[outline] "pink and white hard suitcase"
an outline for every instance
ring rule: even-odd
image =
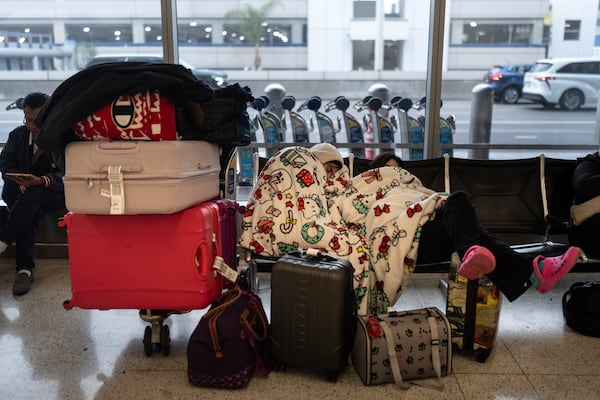
[[[66,148],[66,169],[64,179],[65,197],[67,209],[72,212],[86,214],[165,214],[177,212],[196,204],[216,198],[219,194],[219,182],[220,162],[218,145],[203,141],[85,141],[69,143]]]
[[[75,307],[87,309],[132,309],[187,310],[204,308],[217,298],[223,287],[223,278],[213,268],[215,257],[222,249],[217,248],[217,238],[221,237],[219,217],[219,200],[202,203],[174,214],[122,215],[99,215],[68,213],[62,222],[67,228],[72,296],[63,306],[68,309]],[[235,216],[231,215],[230,224],[234,224]]]

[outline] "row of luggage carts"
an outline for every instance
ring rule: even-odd
[[[324,104],[321,97],[313,96],[298,105],[295,97],[291,95],[284,96],[279,102],[272,102],[267,95],[258,97],[251,105],[254,112],[252,119],[255,129],[251,147],[239,149],[240,165],[240,179],[242,183],[251,181],[252,171],[252,153],[258,150],[263,156],[270,157],[280,148],[293,143],[331,143],[344,148],[349,148],[357,157],[373,159],[379,148],[392,148],[405,160],[423,160],[423,145],[425,130],[425,117],[423,113],[427,106],[427,99],[424,97],[416,101],[398,95],[385,102],[378,97],[369,95],[353,104],[346,96],[339,96]],[[455,130],[455,117],[450,115],[445,118],[440,116],[440,143],[444,145],[452,143]],[[452,152],[448,149],[443,149],[441,155]],[[408,144],[413,146],[401,147],[397,144]]]

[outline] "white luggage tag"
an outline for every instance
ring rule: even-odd
[[[216,255],[212,266],[213,270],[220,274],[227,279],[232,282],[237,282],[238,277],[239,273],[235,270],[226,264],[224,260],[220,255]],[[212,240],[215,245],[215,247],[219,248],[217,241],[217,237],[213,232]]]
[[[119,214],[125,214],[125,206],[124,189],[122,167],[121,165],[110,165],[108,168],[108,176],[109,190],[105,189],[101,189],[101,195],[110,198],[110,215]]]
[[[222,257],[216,255],[213,265],[213,269],[223,276],[228,280],[235,283],[237,281],[239,273],[235,270],[229,267],[224,261]]]

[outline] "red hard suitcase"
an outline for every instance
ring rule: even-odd
[[[231,251],[217,250],[220,226],[230,217],[233,222],[236,216],[221,212],[220,199],[197,205],[173,214],[114,215],[95,215],[71,213],[66,215],[63,222],[67,227],[72,293],[72,298],[65,303],[65,308],[77,307],[87,309],[134,309],[185,310],[205,308],[219,296],[223,286],[222,278],[213,268],[215,257],[220,252],[227,256]],[[229,239],[220,241],[221,246],[226,243],[231,246]]]
[[[357,322],[356,307],[352,279],[354,269],[348,261],[325,255],[301,255],[294,253],[280,257],[271,270],[271,322],[272,354],[275,366],[285,370],[287,364],[327,372],[329,380],[336,382],[340,371],[346,366],[353,342]]]

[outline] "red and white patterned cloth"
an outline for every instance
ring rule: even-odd
[[[131,95],[125,95],[121,96],[74,125],[73,129],[76,135],[87,140],[173,140],[177,140],[175,107],[168,99],[155,90],[149,90],[144,92]]]
[[[280,256],[298,248],[316,248],[335,256],[349,260],[355,269],[354,282],[360,315],[385,312],[397,301],[408,281],[408,276],[415,264],[422,225],[433,217],[447,196],[424,187],[419,179],[405,169],[388,167],[371,170],[351,179],[345,166],[328,180],[324,167],[307,148],[289,147],[278,151],[267,163],[259,175],[247,205],[240,245],[264,256]]]

